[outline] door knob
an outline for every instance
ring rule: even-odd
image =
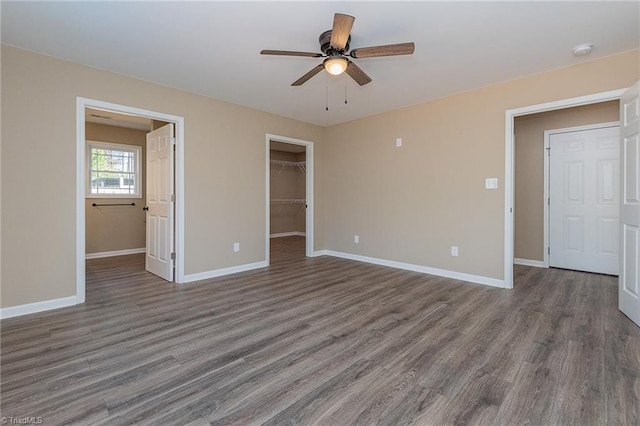
[[[145,211],[148,211],[149,210],[148,206],[147,206],[143,207],[144,212]]]

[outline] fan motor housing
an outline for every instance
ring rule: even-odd
[[[332,56],[336,54],[340,54],[340,55],[349,50],[350,41],[352,40],[350,34],[345,47],[343,50],[338,50],[332,47],[331,46],[331,42],[332,30],[328,30],[324,32],[319,36],[320,48],[323,53],[328,56]]]

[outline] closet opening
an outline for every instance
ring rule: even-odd
[[[313,213],[312,209],[313,197],[313,143],[282,137],[267,135],[267,241],[266,250],[268,263],[286,258],[313,256]]]

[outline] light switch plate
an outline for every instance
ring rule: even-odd
[[[401,147],[402,145],[402,138],[396,138],[396,147]]]
[[[498,187],[498,178],[486,178],[485,181],[485,188],[488,189],[497,189]]]

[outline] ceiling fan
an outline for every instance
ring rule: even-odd
[[[361,86],[369,83],[373,80],[359,67],[351,59],[414,54],[415,46],[413,42],[358,48],[349,51],[349,45],[351,38],[350,33],[356,17],[336,12],[334,16],[333,28],[320,34],[319,40],[321,53],[274,50],[262,50],[260,54],[265,55],[293,56],[318,58],[324,57],[323,63],[316,66],[293,83],[292,86],[300,86],[324,69],[332,75],[339,75],[344,72]]]

